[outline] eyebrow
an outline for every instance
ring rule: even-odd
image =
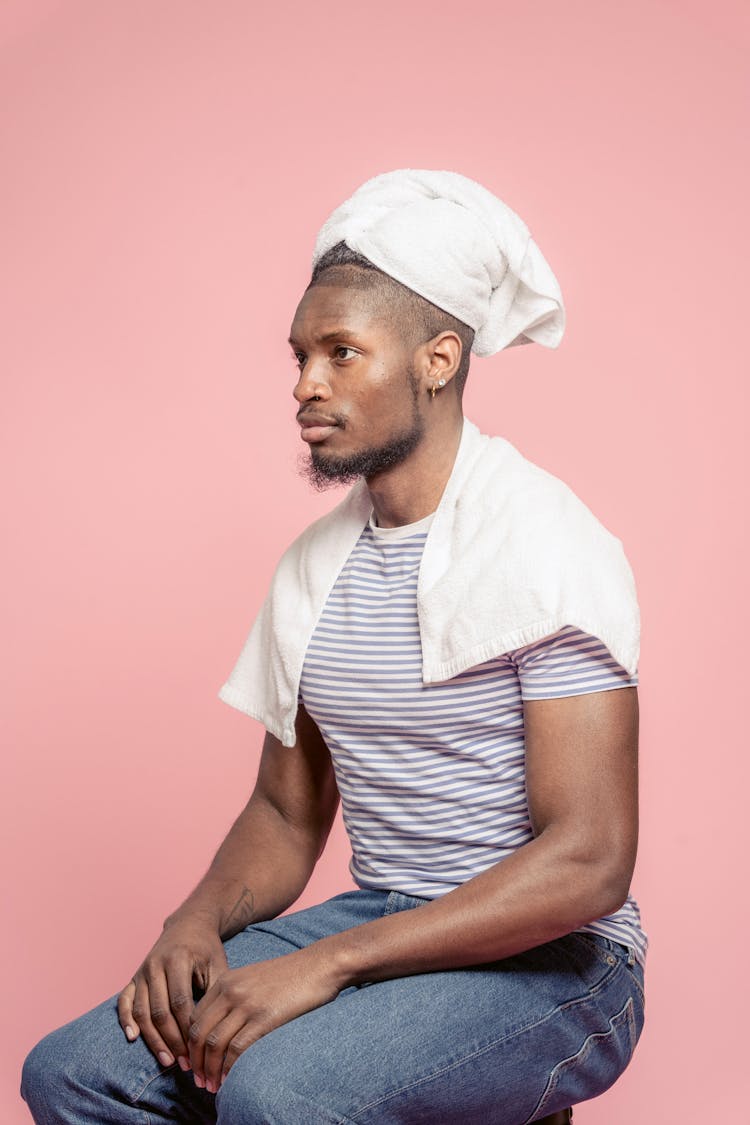
[[[338,328],[319,337],[317,343],[325,343],[333,339],[342,337],[346,337],[358,341],[362,338],[357,333],[347,328]],[[288,343],[294,346],[298,342],[292,335],[288,339]]]

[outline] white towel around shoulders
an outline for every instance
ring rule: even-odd
[[[444,681],[471,667],[572,625],[601,638],[617,662],[630,674],[636,673],[640,650],[640,616],[634,577],[621,543],[562,480],[527,459],[507,439],[482,434],[476,425],[465,418],[457,457],[427,537],[419,573],[417,598],[425,684]],[[259,721],[286,746],[294,746],[299,685],[307,646],[334,583],[373,510],[365,483],[361,479],[333,510],[311,524],[289,547],[280,560],[267,595],[232,672],[220,690],[219,698]]]

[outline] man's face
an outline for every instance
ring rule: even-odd
[[[299,404],[298,416],[302,438],[310,447],[311,463],[306,473],[317,488],[363,476],[367,478],[405,459],[421,441],[425,427],[421,409],[420,383],[413,365],[413,342],[401,340],[388,307],[369,289],[322,283],[306,291],[295,313],[289,340],[299,368],[299,377],[293,393]]]

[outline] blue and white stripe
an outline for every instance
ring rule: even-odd
[[[524,700],[576,694],[638,684],[611,656],[601,641],[568,625],[553,635],[468,670],[443,683],[424,685],[421,679],[421,650],[415,592],[422,552],[432,517],[406,528],[383,529],[368,524],[339,575],[308,646],[299,697],[321,731],[331,752],[352,850],[351,872],[358,885],[435,898],[503,859],[532,838],[524,776]],[[584,928],[631,946],[643,961],[647,944],[635,902],[631,897],[618,913]]]

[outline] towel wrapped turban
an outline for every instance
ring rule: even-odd
[[[313,268],[327,250],[342,241],[385,273],[475,330],[472,352],[486,357],[510,346],[535,342],[551,348],[557,347],[565,329],[565,313],[558,281],[518,214],[476,181],[451,171],[402,169],[379,174],[364,183],[328,217],[317,235],[313,255]]]

